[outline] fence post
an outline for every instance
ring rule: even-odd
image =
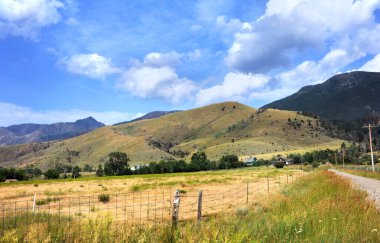
[[[246,194],[247,194],[246,197],[246,202],[248,206],[249,198],[249,184],[247,181]]]
[[[202,212],[202,191],[201,189],[198,193],[198,205],[197,218],[197,222],[199,223],[201,222]]]
[[[4,235],[5,227],[5,203],[3,202],[2,217],[2,235]]]
[[[36,203],[36,193],[35,193],[33,201],[33,207],[32,212],[34,212]]]
[[[179,212],[180,200],[180,191],[178,190],[177,189],[174,195],[173,203],[172,216],[172,226],[176,226],[178,221]]]

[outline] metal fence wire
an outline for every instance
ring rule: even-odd
[[[125,224],[129,226],[156,225],[173,222],[195,220],[236,209],[238,206],[249,205],[264,199],[271,193],[277,192],[281,188],[294,181],[305,173],[299,172],[294,172],[289,174],[273,177],[265,177],[253,182],[248,182],[238,185],[224,185],[214,190],[191,190],[187,191],[170,189],[150,190],[135,192],[108,194],[105,198],[100,195],[95,195],[68,197],[60,196],[54,197],[40,196],[36,195],[28,200],[12,200],[0,202],[1,218],[1,226],[0,231],[3,235],[6,229],[15,228],[20,224],[31,223],[41,223],[48,226],[52,222],[58,224],[84,220],[100,216],[107,215],[112,218],[113,223],[118,224]],[[175,201],[174,194],[177,194],[177,204]],[[177,209],[175,217],[173,217],[173,211]]]

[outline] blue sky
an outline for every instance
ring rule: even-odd
[[[238,101],[256,107],[291,94],[303,86],[322,82],[334,74],[353,70],[380,71],[380,0],[322,0],[318,1],[306,0],[209,1],[203,0],[160,1],[154,0],[125,1],[121,0],[106,1],[68,0],[0,0],[0,126],[23,123],[50,123],[62,121],[71,121],[89,116],[107,124],[128,120],[154,110],[188,109],[226,100]]]

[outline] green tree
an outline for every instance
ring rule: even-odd
[[[132,174],[132,172],[130,168],[128,163],[130,160],[126,153],[120,152],[113,152],[109,154],[109,157],[108,162],[105,163],[104,169],[105,175],[109,176],[112,175],[123,175]]]
[[[48,169],[44,174],[45,178],[48,179],[58,179],[59,177],[59,171],[55,169]]]
[[[100,177],[104,176],[104,172],[103,167],[100,163],[98,166],[98,169],[96,171],[96,176]]]
[[[32,173],[34,177],[39,177],[43,174],[41,170],[42,169],[40,169],[36,167],[34,169],[33,167]]]
[[[75,166],[74,168],[73,166],[72,172],[72,176],[70,177],[75,178],[77,178],[81,176],[80,171],[81,173],[81,168],[80,170],[79,166]]]
[[[83,168],[83,171],[88,172],[92,172],[93,170],[92,166],[88,164],[85,164]]]
[[[232,154],[230,155],[225,155],[220,159],[219,168],[222,169],[236,168],[243,167],[244,165],[244,163],[240,162],[237,156]]]
[[[211,165],[209,160],[208,159],[206,154],[202,151],[197,151],[199,152],[194,153],[191,158],[191,163],[190,168],[192,168],[194,172],[195,171],[199,168],[199,170],[206,170],[211,169]]]

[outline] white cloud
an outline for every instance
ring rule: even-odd
[[[269,82],[269,78],[267,76],[263,75],[236,73],[230,72],[225,76],[222,84],[217,85],[207,88],[200,90],[197,95],[196,102],[200,105],[208,104],[216,101],[231,100],[246,100],[251,98],[251,93],[258,89],[263,87]]]
[[[7,126],[17,124],[29,123],[48,124],[59,122],[71,122],[91,116],[95,118],[95,119],[108,125],[114,124],[120,122],[127,121],[139,117],[144,114],[140,113],[135,114],[115,111],[110,111],[98,112],[83,110],[76,109],[68,110],[59,110],[37,111],[30,108],[16,105],[10,103],[6,103],[0,102],[0,126]]]
[[[130,92],[134,96],[142,98],[154,98],[165,99],[175,103],[183,100],[187,100],[196,89],[195,83],[185,78],[179,78],[174,69],[168,66],[159,67],[145,66],[137,66],[131,68],[123,74],[122,82],[117,86],[122,90]]]
[[[183,60],[190,61],[194,61],[200,58],[202,53],[197,49],[192,52],[184,54],[173,51],[165,53],[152,52],[145,56],[142,63],[138,60],[134,60],[131,68],[123,73],[121,80],[117,86],[120,90],[125,91],[132,94],[133,96],[141,98],[154,98],[166,100],[175,103],[191,99],[192,94],[198,89],[195,83],[185,77],[179,77],[179,76],[173,66],[177,65]]]
[[[363,71],[376,72],[380,72],[380,54],[378,54],[372,59],[364,64],[359,70]]]
[[[62,2],[55,0],[2,0],[0,3],[0,37],[4,37],[8,35],[17,36],[22,36],[28,38],[34,39],[41,28],[58,23],[62,17],[58,10],[64,6]]]
[[[355,1],[349,0],[338,0],[334,1],[326,0],[315,1],[293,0],[270,0],[267,4],[266,13],[260,18],[251,24],[251,30],[247,28],[243,30],[239,30],[234,36],[234,41],[229,50],[225,60],[228,66],[243,72],[254,72],[265,73],[277,68],[285,68],[291,66],[294,54],[301,54],[310,48],[322,48],[331,44],[333,48],[342,48],[339,43],[346,38],[349,42],[348,46],[352,46],[353,41],[359,48],[365,48],[365,41],[361,43],[357,37],[362,32],[371,32],[376,26],[373,14],[373,11],[380,6],[380,0]],[[363,36],[369,36],[364,33]],[[375,35],[380,37],[380,34]]]
[[[225,16],[218,16],[216,19],[216,27],[219,31],[224,33],[227,34],[235,33],[239,31],[243,28],[244,23],[242,23],[239,19],[233,18],[235,19],[227,19],[227,17]],[[249,29],[250,25],[251,24],[247,23],[244,25]]]
[[[346,66],[354,61],[359,59],[363,57],[365,53],[359,52],[355,53],[346,51],[341,49],[335,49],[327,53],[321,60],[317,61],[313,61],[311,60],[303,62],[293,69],[289,71],[284,72],[276,76],[276,77],[280,82],[282,86],[291,87],[298,87],[322,82],[333,75]]]
[[[158,66],[156,67],[163,66],[171,66],[179,64],[183,55],[178,53],[174,51],[173,51],[166,53],[162,53],[154,52],[147,54],[144,59],[144,64],[151,66]]]
[[[59,60],[59,64],[64,65],[67,70],[72,73],[78,74],[89,77],[95,79],[100,79],[104,78],[108,75],[122,72],[119,69],[114,67],[111,60],[95,53],[93,54],[82,54],[74,55],[70,57],[65,57]]]

